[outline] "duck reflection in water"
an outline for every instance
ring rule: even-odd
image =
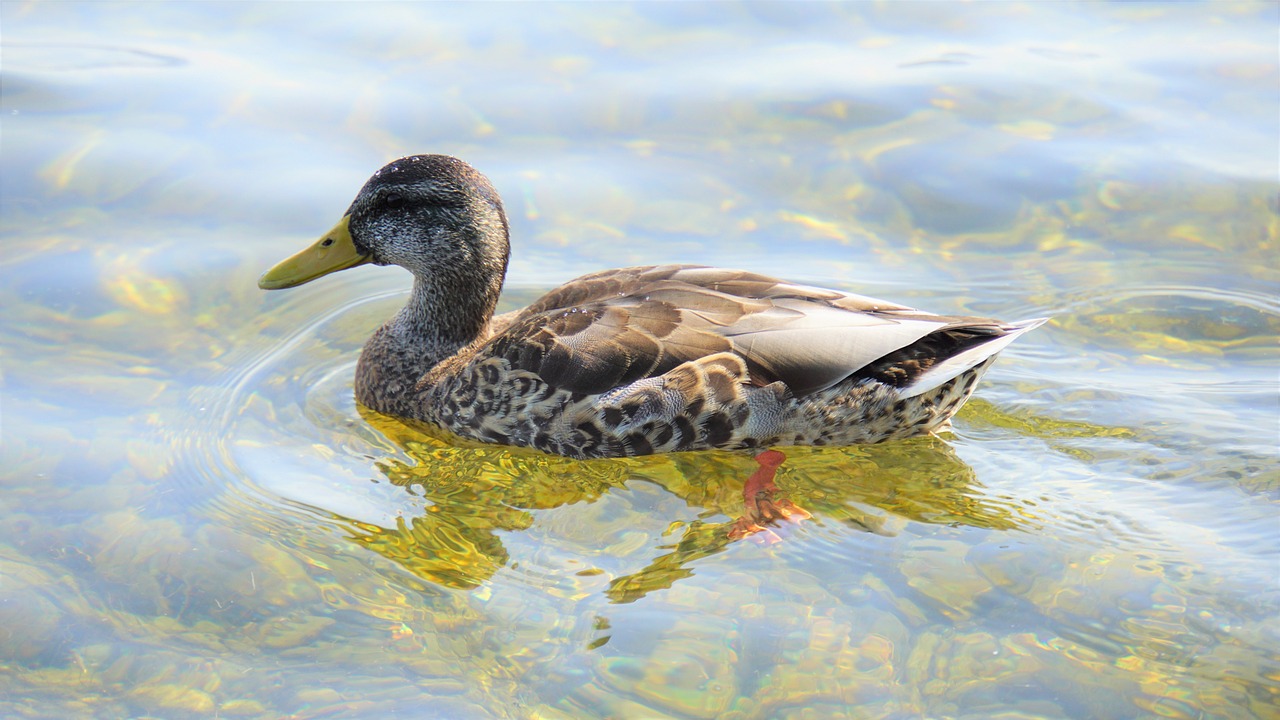
[[[633,458],[580,461],[523,449],[464,441],[429,426],[404,421],[361,408],[363,418],[404,451],[410,461],[391,456],[375,463],[386,480],[424,499],[423,514],[399,519],[393,528],[347,520],[352,540],[396,562],[427,582],[458,589],[475,589],[512,562],[503,537],[512,533],[546,531],[538,526],[540,512],[558,508],[573,514],[571,524],[580,527],[598,521],[588,508],[609,497],[648,482],[693,511],[696,519],[663,518],[674,541],[653,545],[645,567],[613,576],[604,592],[612,602],[629,603],[691,575],[698,561],[722,552],[739,538],[774,543],[793,521],[805,519],[819,526],[893,535],[908,521],[1012,529],[1027,521],[1021,510],[984,495],[971,470],[944,441],[929,437],[882,445],[837,449],[796,448],[760,454],[754,461],[749,454],[724,452],[681,453]],[[615,523],[597,529],[601,538],[616,530]],[[651,524],[653,519],[637,514],[630,522]]]

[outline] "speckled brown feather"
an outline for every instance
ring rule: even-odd
[[[991,358],[919,397],[901,398],[898,391],[945,357],[929,353],[956,352],[1023,329],[988,320],[932,316],[900,306],[830,291],[815,290],[740,271],[684,266],[625,268],[591,275],[562,286],[514,316],[505,329],[474,349],[470,359],[419,385],[418,417],[475,439],[530,446],[549,452],[580,457],[618,456],[710,448],[749,449],[778,444],[836,445],[875,442],[940,430],[969,395]],[[802,395],[792,388],[803,383],[806,368],[786,367],[800,377],[780,375],[769,368],[785,365],[775,358],[744,353],[735,343],[738,330],[774,310],[780,299],[799,300],[846,313],[929,319],[940,328],[921,340],[861,367],[846,365],[838,381]]]

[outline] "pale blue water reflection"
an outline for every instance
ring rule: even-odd
[[[0,508],[0,709],[17,717],[228,716],[367,717],[1271,717],[1280,701],[1280,557],[1276,551],[1280,222],[1276,200],[1280,133],[1275,4],[239,4],[4,3],[0,86],[1,262]],[[389,158],[422,151],[456,154],[486,172],[505,197],[514,230],[508,308],[582,271],[672,260],[742,267],[958,313],[1055,319],[1007,351],[949,437],[850,450],[791,451],[779,485],[815,517],[770,543],[727,541],[751,458],[712,454],[586,465],[519,451],[454,443],[357,410],[350,396],[351,370],[364,337],[402,301],[408,275],[367,267],[268,298],[254,286],[259,271],[332,224],[368,175]]]

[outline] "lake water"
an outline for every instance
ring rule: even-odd
[[[1280,87],[1277,4],[725,4],[3,3],[0,304],[0,714],[7,717],[588,718],[1268,718],[1280,715]],[[514,245],[505,310],[583,272],[638,263],[693,262],[745,268],[952,313],[1053,320],[1007,350],[947,436],[850,449],[790,450],[777,483],[813,519],[746,540],[728,540],[752,458],[714,452],[584,463],[430,435],[356,408],[349,387],[363,339],[405,299],[407,272],[363,267],[283,293],[259,292],[257,275],[332,226],[369,174],[391,158],[425,152],[457,154],[487,174],[506,198]]]

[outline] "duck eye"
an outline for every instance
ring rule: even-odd
[[[389,193],[384,196],[383,201],[384,205],[391,208],[402,207],[405,203],[405,198],[403,195],[396,193]]]

